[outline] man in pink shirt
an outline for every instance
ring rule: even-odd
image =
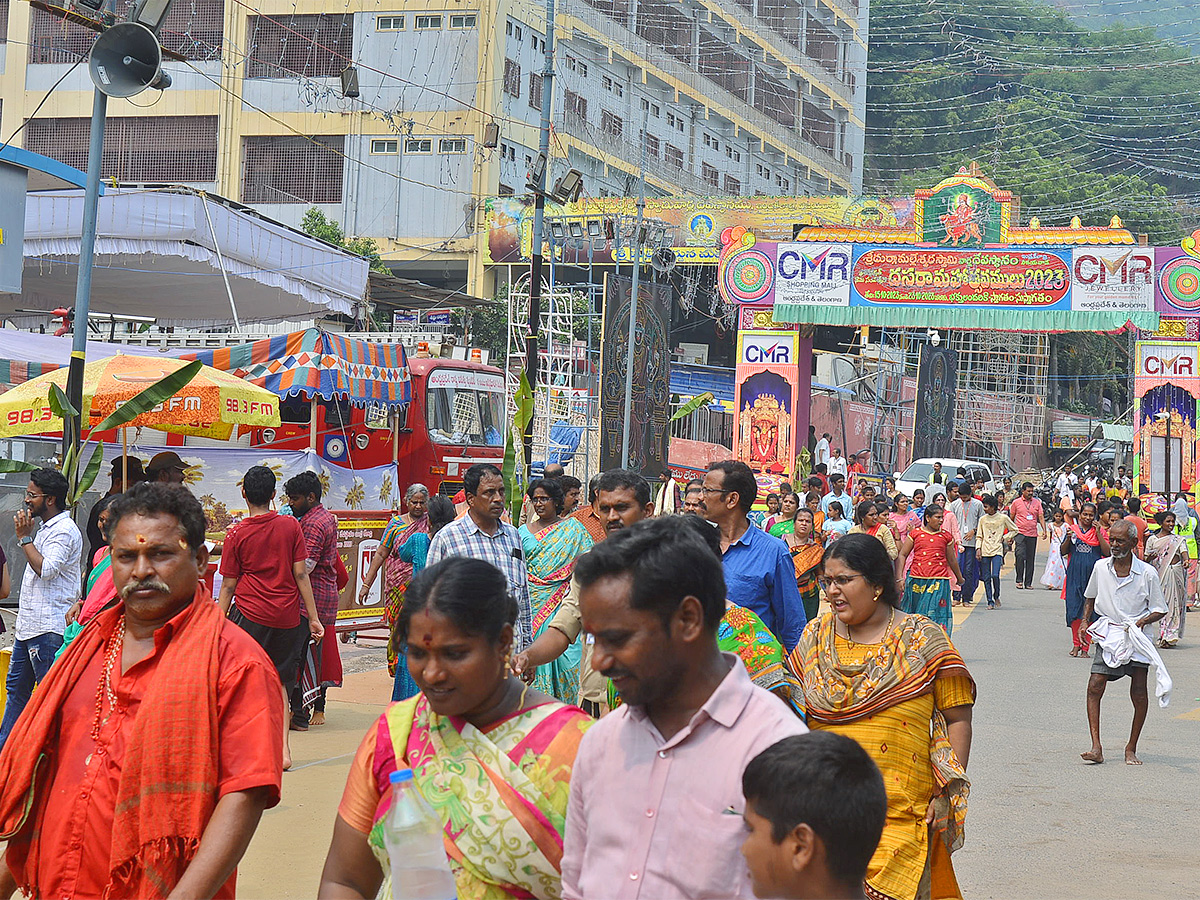
[[[717,629],[726,607],[726,591],[715,530],[692,516],[650,519],[618,532],[578,560],[575,570],[584,629],[594,637],[593,666],[612,681],[625,703],[600,721],[584,736],[572,773],[562,864],[564,899],[750,898],[754,896],[740,849],[743,840],[741,774],[751,758],[784,737],[805,732],[805,726],[778,698],[751,682],[740,659],[718,649]]]
[[[1017,526],[1019,532],[1015,540],[1016,576],[1016,589],[1033,588],[1034,565],[1038,538],[1042,535],[1049,537],[1041,501],[1034,496],[1034,486],[1032,482],[1027,481],[1022,485],[1021,493],[1010,505],[1010,517]]]

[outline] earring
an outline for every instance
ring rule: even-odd
[[[880,600],[882,592],[881,591],[877,591],[874,596],[874,599],[876,603]]]

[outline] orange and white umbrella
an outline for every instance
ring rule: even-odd
[[[204,365],[192,380],[162,402],[128,422],[129,427],[145,427],[177,434],[202,436],[220,440],[229,439],[235,426],[268,427],[280,425],[278,395],[211,367]],[[84,430],[95,427],[126,402],[166,376],[190,364],[180,359],[119,355],[87,363],[84,368],[83,390]],[[49,401],[52,383],[65,390],[69,368],[62,367],[23,383],[0,395],[0,438],[60,431],[64,423],[54,412]]]

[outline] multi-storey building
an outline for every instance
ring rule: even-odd
[[[400,275],[484,293],[482,197],[525,192],[526,173],[537,152],[543,80],[545,6],[520,0],[347,0],[343,8],[322,0],[176,0],[161,35],[174,83],[168,91],[110,103],[104,175],[128,183],[183,183],[214,191],[294,226],[315,206],[353,235],[372,236]],[[631,195],[643,158],[649,192],[712,195],[843,193],[860,191],[865,101],[867,0],[560,0],[557,14],[550,181],[570,165],[583,171],[588,195]],[[85,169],[92,87],[83,60],[94,33],[18,0],[0,0],[0,133],[26,147]],[[359,96],[347,97],[341,75],[352,66]],[[485,128],[499,125],[497,147],[484,147]]]

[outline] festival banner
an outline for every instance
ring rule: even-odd
[[[959,249],[945,249],[866,246],[855,251],[851,306],[946,306],[1038,310],[1070,308],[1071,266],[1069,251]]]
[[[852,246],[847,244],[797,243],[783,243],[776,246],[776,268],[778,279],[775,289],[775,301],[825,306],[848,306],[850,302]]]
[[[925,344],[921,349],[918,373],[914,418],[913,459],[954,456],[954,420],[957,377],[957,353],[948,349]]]
[[[797,421],[799,369],[797,333],[788,331],[741,331],[738,335],[738,347],[735,378],[734,456],[752,468],[758,483],[758,506],[764,507],[767,493],[778,492],[780,483],[791,479],[795,464],[799,425]]]
[[[1085,311],[1100,310],[1154,310],[1155,271],[1154,252],[1151,248],[1120,246],[1116,247],[1078,247],[1072,250],[1072,309]]]
[[[601,470],[627,468],[653,479],[666,467],[669,438],[671,344],[669,330],[673,289],[670,284],[639,284],[637,305],[633,387],[631,404],[629,457],[622,458],[622,448],[625,406],[624,400],[629,344],[629,322],[632,288],[631,279],[607,275],[605,282],[600,394]]]
[[[1160,313],[1177,316],[1181,314],[1200,315],[1200,256],[1196,255],[1194,243],[1190,252],[1181,247],[1155,248],[1156,289],[1155,308]]]

